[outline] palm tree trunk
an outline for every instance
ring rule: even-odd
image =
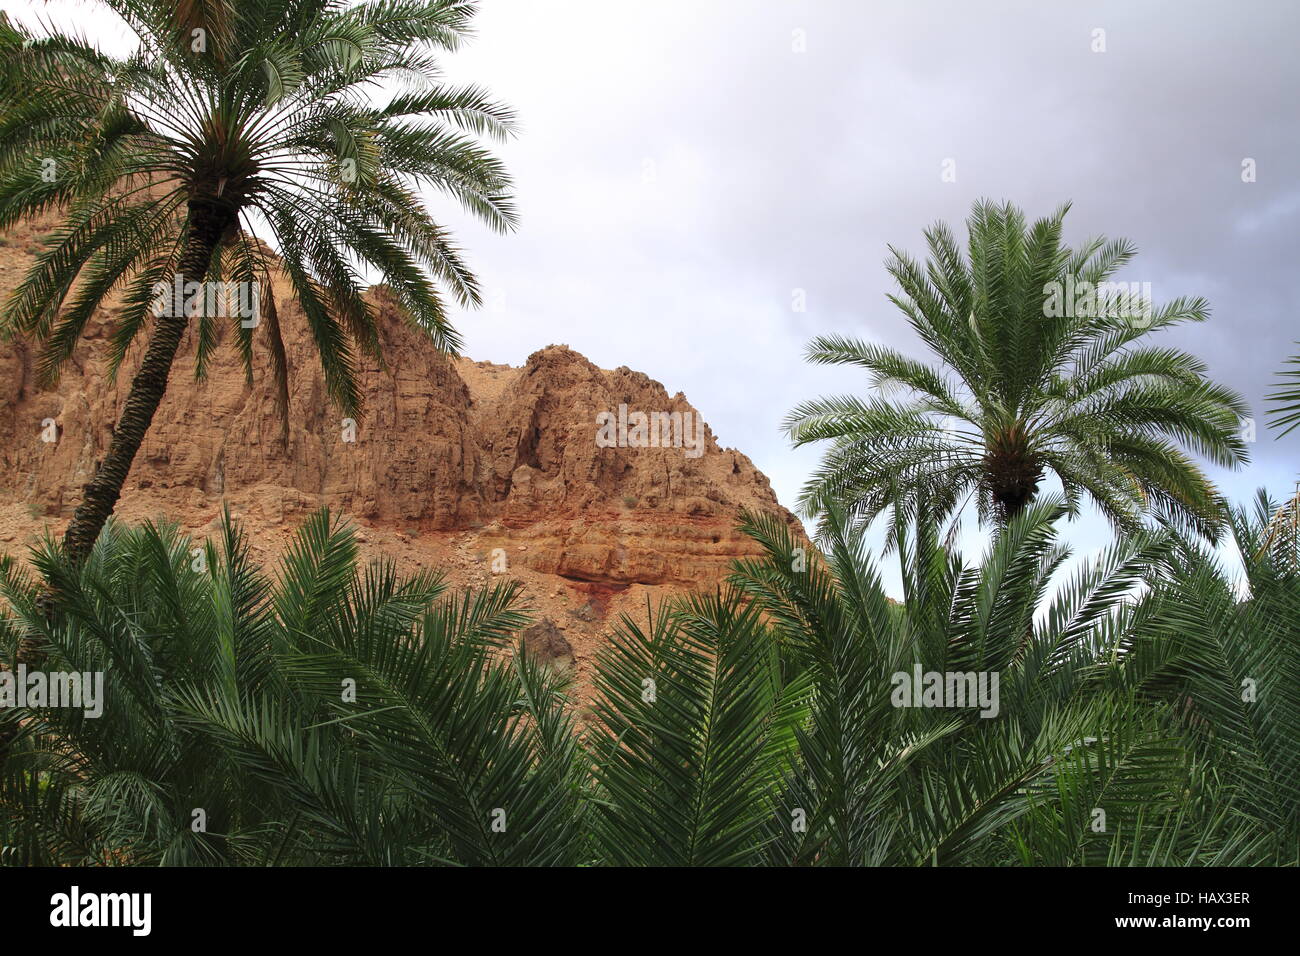
[[[993,499],[1001,514],[1002,520],[1008,524],[1036,498],[1043,475],[1043,462],[1031,450],[1027,428],[1022,421],[1015,421],[998,428],[988,440],[985,448],[983,465]]]
[[[997,498],[996,501],[1002,510],[1005,524],[1008,525],[1031,504],[1036,496],[1036,489],[1028,494],[1019,493]]]
[[[83,497],[64,536],[64,551],[74,564],[81,564],[89,554],[118,500],[134,459],[165,393],[170,370],[188,322],[188,316],[179,295],[174,295],[169,314],[157,317],[141,366],[135,376],[115,428],[108,452],[83,490]],[[178,267],[183,283],[202,282],[205,278],[212,255],[233,215],[229,209],[209,200],[191,200],[189,204],[189,235]]]
[[[158,316],[141,366],[134,379],[113,434],[108,453],[83,491],[83,497],[64,536],[64,552],[76,565],[84,562],[117,502],[135,456],[164,395],[169,373],[189,318],[178,294],[166,316]],[[229,224],[234,220],[234,211],[211,200],[196,199],[189,202],[189,232],[178,268],[184,283],[204,281],[213,252]],[[22,639],[17,646],[14,664],[25,664],[29,670],[42,666],[46,654],[35,640]],[[19,729],[17,721],[0,729],[0,767],[4,764]],[[39,599],[48,618],[56,614],[56,595],[48,587]]]

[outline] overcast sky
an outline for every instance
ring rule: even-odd
[[[499,239],[466,224],[460,228],[491,294],[489,308],[461,322],[472,356],[516,363],[547,342],[566,342],[605,368],[627,364],[684,393],[706,415],[720,441],[748,453],[789,506],[821,452],[790,450],[778,427],[787,410],[806,397],[864,387],[859,373],[806,366],[802,347],[813,335],[840,331],[926,355],[901,315],[884,297],[892,287],[883,267],[887,242],[922,253],[922,228],[940,218],[960,227],[975,198],[1010,199],[1037,217],[1072,199],[1066,237],[1072,244],[1099,233],[1132,239],[1140,253],[1123,278],[1150,282],[1156,300],[1204,294],[1214,307],[1211,321],[1159,336],[1206,359],[1215,377],[1238,388],[1256,410],[1300,333],[1294,278],[1300,258],[1300,5],[1281,2],[851,2],[847,0],[616,3],[486,0],[474,45],[451,61],[453,77],[484,81],[519,110],[525,130],[503,151],[516,176],[523,220],[519,233]],[[1300,440],[1276,441],[1261,422],[1249,470],[1214,475],[1235,499],[1266,485],[1276,497],[1290,493],[1300,469]],[[1070,532],[1082,549],[1109,538],[1105,523],[1091,515]],[[791,308],[794,289],[806,290],[806,313]],[[1256,182],[1241,181],[1245,158],[1255,160]],[[955,164],[955,183],[940,175],[948,158]]]
[[[522,135],[499,150],[515,175],[522,223],[516,234],[498,238],[435,198],[431,205],[458,233],[487,291],[487,308],[458,319],[471,358],[516,364],[548,343],[566,343],[603,367],[630,366],[687,395],[724,445],[740,448],[770,477],[781,501],[790,507],[820,451],[790,451],[778,427],[787,410],[805,398],[864,387],[859,374],[804,365],[803,346],[813,335],[839,331],[926,355],[886,294],[892,288],[883,267],[887,242],[921,254],[923,227],[941,218],[959,228],[974,198],[1010,199],[1034,218],[1072,199],[1066,237],[1073,243],[1098,233],[1130,238],[1140,253],[1123,278],[1150,283],[1157,303],[1179,295],[1205,295],[1214,307],[1212,321],[1159,336],[1206,359],[1214,377],[1239,389],[1263,419],[1262,399],[1300,334],[1294,279],[1300,254],[1300,5],[1287,2],[951,2],[824,0],[484,0],[474,42],[446,62],[450,79],[484,84],[519,111]],[[1264,484],[1278,497],[1290,493],[1300,469],[1300,437],[1277,442],[1261,422],[1249,469],[1214,476],[1238,500]],[[1095,516],[1071,530],[1086,549],[1109,537]],[[92,4],[76,4],[81,24],[95,24]],[[1256,182],[1241,181],[1245,158],[1255,160]],[[794,290],[805,290],[806,312],[792,309]],[[945,160],[954,161],[955,183],[941,178]]]

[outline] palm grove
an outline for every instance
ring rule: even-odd
[[[131,57],[112,58],[81,39],[1,25],[0,227],[54,212],[62,222],[4,307],[4,330],[40,344],[42,380],[53,382],[98,307],[114,308],[110,366],[137,369],[111,441],[66,534],[1,567],[0,666],[107,675],[102,715],[39,705],[0,710],[0,859],[9,864],[590,864],[623,865],[1297,864],[1300,860],[1300,537],[1296,502],[1225,503],[1195,461],[1243,463],[1240,398],[1209,380],[1199,359],[1148,339],[1162,328],[1208,317],[1206,302],[1182,298],[1157,308],[1123,295],[1080,309],[1044,309],[1047,287],[1103,284],[1135,254],[1126,242],[1061,243],[1064,210],[1031,224],[1012,205],[977,204],[964,249],[944,225],[928,230],[926,263],[894,250],[887,266],[900,288],[893,300],[938,364],[837,336],[812,343],[812,361],[860,366],[871,376],[868,396],[812,400],[790,413],[791,440],[830,444],[800,503],[819,528],[816,550],[770,515],[740,516],[764,557],[738,563],[724,586],[619,621],[596,665],[594,708],[575,715],[564,681],[515,646],[528,617],[512,583],[453,593],[437,575],[400,575],[390,562],[362,567],[348,522],[323,511],[306,522],[276,568],[256,567],[234,521],[192,561],[193,544],[165,523],[125,527],[108,520],[186,336],[194,336],[200,376],[227,333],[250,376],[254,349],[267,348],[283,399],[288,374],[274,300],[255,330],[153,294],[159,280],[261,282],[286,275],[303,308],[333,402],[358,413],[355,358],[379,349],[360,269],[377,271],[436,349],[456,347],[443,296],[474,304],[478,286],[450,238],[416,197],[433,187],[501,230],[514,225],[507,174],[478,139],[510,134],[514,117],[481,89],[442,85],[434,54],[455,48],[471,25],[472,3],[371,3],[108,3],[141,41]],[[916,670],[998,675],[997,716],[963,708],[895,706],[891,678]],[[1098,560],[1059,581],[1068,553],[1058,528],[1089,503],[1112,520],[1116,539]],[[944,530],[972,502],[993,537],[978,561],[957,553]],[[888,600],[864,535],[880,520],[905,587],[902,604]],[[1276,394],[1281,429],[1300,421],[1293,372]],[[1211,542],[1232,542],[1245,564],[1245,589],[1217,560]]]

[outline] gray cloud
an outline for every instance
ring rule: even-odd
[[[466,316],[462,324],[473,355],[517,362],[549,341],[566,341],[602,365],[629,364],[688,394],[724,442],[742,447],[772,478],[782,501],[791,502],[818,453],[789,451],[777,428],[786,410],[802,398],[861,386],[859,378],[802,365],[801,346],[811,335],[836,329],[924,353],[885,295],[890,287],[882,266],[887,242],[920,252],[922,228],[939,218],[960,225],[975,197],[1010,198],[1034,215],[1072,199],[1068,230],[1072,242],[1098,233],[1128,237],[1141,251],[1125,278],[1151,282],[1157,299],[1203,293],[1213,303],[1213,320],[1162,337],[1205,358],[1215,376],[1239,389],[1257,411],[1300,328],[1294,319],[1291,281],[1300,247],[1300,109],[1297,105],[1296,8],[1285,3],[934,3],[768,2],[535,4],[495,0],[484,7],[478,41],[454,62],[456,76],[483,80],[518,107],[527,129],[505,152],[518,177],[524,222],[519,235],[498,239],[461,227],[488,284],[506,292],[503,312]],[[1218,477],[1236,498],[1266,484],[1276,496],[1288,492],[1300,467],[1300,438],[1278,442],[1261,426],[1250,469]],[[1257,163],[1257,182],[1242,183],[1240,164],[1248,156]],[[795,288],[807,290],[807,313],[790,311]],[[1081,541],[1096,544],[1105,530],[1083,522]],[[956,162],[956,183],[939,178],[946,157]],[[1096,27],[1105,30],[1105,53],[1091,51]],[[791,50],[795,30],[804,30],[806,53]]]

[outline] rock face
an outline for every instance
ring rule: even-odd
[[[547,617],[541,621],[525,629],[522,635],[522,642],[525,652],[531,655],[540,662],[555,670],[567,672],[574,667],[575,661],[572,648],[566,639],[562,630]]]
[[[357,356],[366,408],[359,421],[344,420],[328,401],[305,319],[282,277],[274,283],[291,376],[288,418],[276,408],[264,328],[254,334],[254,375],[247,381],[229,340],[218,347],[204,380],[194,380],[195,333],[192,328],[174,365],[168,391],[130,474],[117,514],[128,519],[167,517],[195,535],[210,531],[224,503],[240,516],[257,549],[273,556],[304,514],[324,504],[344,513],[364,528],[367,550],[395,557],[401,565],[444,567],[455,583],[473,583],[503,572],[521,578],[534,605],[577,628],[601,626],[609,612],[647,595],[717,582],[735,557],[756,553],[754,544],[733,529],[741,507],[778,512],[798,527],[746,456],[718,445],[702,421],[698,452],[690,447],[636,447],[635,427],[623,445],[597,441],[599,414],[652,412],[681,415],[680,437],[691,442],[698,414],[683,396],[628,368],[603,371],[564,345],[536,350],[521,369],[443,356],[409,325],[381,288],[368,293],[380,311],[384,362]],[[17,554],[43,528],[61,532],[108,443],[142,348],[131,353],[115,383],[107,377],[104,358],[113,318],[107,310],[95,316],[56,388],[36,387],[36,349],[20,341],[0,345],[0,550]],[[0,295],[7,295],[29,267],[47,224],[20,227],[0,239]]]
[[[676,412],[689,422],[696,413],[680,394],[670,398],[660,384],[625,368],[604,372],[564,345],[535,351],[522,369],[450,359],[431,350],[384,305],[385,370],[373,362],[363,369],[367,414],[358,421],[340,418],[328,404],[306,335],[288,345],[293,374],[287,436],[262,367],[247,384],[233,354],[222,356],[200,383],[192,379],[193,334],[175,368],[169,388],[123,491],[123,514],[143,509],[182,520],[193,511],[210,511],[224,500],[257,519],[276,523],[325,503],[369,524],[387,525],[414,534],[483,529],[481,545],[510,548],[510,560],[541,572],[586,582],[693,585],[714,581],[730,560],[753,549],[732,529],[739,508],[780,509],[767,481],[740,452],[719,448],[705,425],[703,455],[691,459],[683,448],[597,447],[597,413],[619,409]],[[52,392],[35,388],[34,350],[20,343],[0,351],[0,483],[9,498],[48,518],[68,518],[107,444],[130,382],[127,370],[110,383],[96,353],[108,326],[104,322]]]
[[[739,452],[721,448],[681,393],[670,398],[659,383],[626,368],[604,372],[565,346],[552,346],[533,354],[524,368],[461,364],[475,402],[469,417],[473,434],[479,437],[477,490],[482,502],[481,520],[496,522],[511,541],[524,543],[518,561],[536,570],[576,580],[612,584],[701,584],[713,582],[733,557],[753,552],[747,539],[733,531],[739,507],[772,511],[780,508],[765,477]],[[697,458],[685,447],[598,447],[596,417],[608,413],[613,434],[621,405],[631,417],[638,409],[680,416],[687,441],[698,421],[702,448]]]

